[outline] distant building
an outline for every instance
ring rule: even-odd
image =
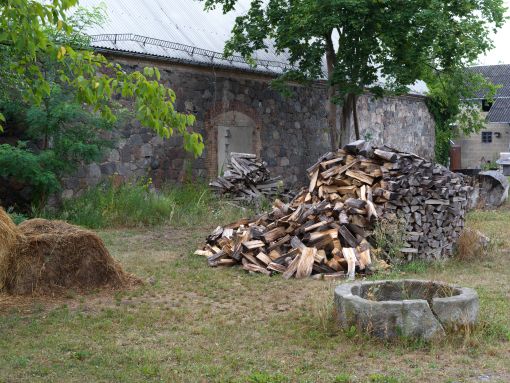
[[[490,163],[493,164],[499,159],[501,152],[508,152],[510,147],[510,64],[502,65],[478,66],[470,68],[474,71],[481,74],[494,84],[500,86],[492,104],[481,95],[476,99],[479,104],[481,113],[485,116],[486,123],[484,129],[477,133],[472,134],[468,136],[463,135],[456,143],[461,145],[461,167],[464,169],[478,169],[482,168]]]

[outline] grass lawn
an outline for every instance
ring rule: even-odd
[[[416,263],[378,278],[417,277],[446,281],[476,288],[481,300],[480,324],[472,333],[448,338],[441,342],[426,343],[404,339],[391,343],[372,340],[354,332],[341,332],[335,329],[332,317],[332,283],[312,280],[286,281],[281,278],[249,275],[238,268],[214,269],[207,267],[205,258],[190,255],[214,225],[214,219],[204,221],[201,226],[185,225],[178,227],[161,226],[150,229],[103,230],[99,231],[113,255],[122,262],[126,270],[154,283],[123,292],[96,292],[85,296],[70,292],[66,297],[40,298],[14,298],[0,295],[0,382],[323,382],[510,382],[510,209],[504,208],[498,211],[470,213],[469,224],[491,236],[494,248],[489,257],[470,262],[454,260],[432,266]]]

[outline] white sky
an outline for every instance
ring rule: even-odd
[[[479,64],[487,65],[496,64],[510,64],[510,19],[506,23],[493,38],[495,48],[491,51],[484,57],[479,57]],[[510,0],[505,0],[506,7],[510,9]],[[507,16],[510,16],[510,10],[507,10]]]

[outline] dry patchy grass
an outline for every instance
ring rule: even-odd
[[[480,325],[473,333],[430,344],[409,340],[388,343],[372,340],[354,332],[343,333],[336,330],[332,318],[332,302],[333,284],[311,280],[300,281],[249,275],[239,269],[209,269],[204,259],[190,254],[211,228],[204,227],[109,230],[100,233],[114,256],[121,261],[126,270],[152,282],[132,290],[120,292],[100,292],[82,297],[71,292],[67,298],[17,300],[16,305],[0,301],[0,382],[83,382],[129,381],[166,382],[480,382],[510,382],[510,210],[503,209],[495,212],[477,212],[470,215],[470,225],[490,236],[495,244],[486,258],[470,261],[453,260],[431,266],[418,262],[379,278],[415,277],[435,279],[477,288],[481,299]]]

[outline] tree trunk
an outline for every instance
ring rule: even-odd
[[[349,97],[347,96],[343,99],[342,110],[340,125],[340,138],[341,136],[346,134],[347,142],[349,139],[349,116],[351,115]],[[339,144],[341,146],[343,143],[341,138]]]
[[[345,96],[344,101],[342,107],[342,115],[340,125],[340,134],[345,133],[347,134],[347,140],[350,140],[350,118],[352,117],[353,124],[354,128],[355,138],[356,140],[360,139],[360,134],[359,121],[357,113],[357,97],[354,93],[350,93]]]
[[[334,65],[336,57],[330,33],[326,38],[326,58],[329,84],[328,85],[328,108],[327,115],[328,125],[330,140],[331,150],[336,151],[339,146],[339,141],[337,129],[336,125],[337,123],[337,106],[334,102],[335,90],[335,86],[331,83],[334,70]]]
[[[357,112],[357,95],[353,94],[351,96],[352,107],[352,111],[354,124],[355,134],[356,140],[360,140],[360,135],[359,122]]]
[[[49,97],[45,97],[43,101],[44,107],[45,105],[46,118],[46,122],[44,128],[44,137],[43,148],[41,149],[45,150],[48,149],[49,143],[49,131],[48,133],[49,127],[50,116],[49,103]]]

